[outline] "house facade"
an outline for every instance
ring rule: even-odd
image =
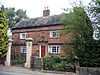
[[[65,41],[65,39],[67,39],[67,43],[71,42],[70,41],[69,39],[70,37],[65,38],[65,36],[62,31],[64,29],[64,25],[61,23],[61,19],[63,16],[64,15],[59,15],[49,16],[49,12],[48,14],[49,10],[48,12],[46,9],[43,17],[33,18],[35,19],[29,19],[21,21],[18,23],[16,25],[13,29],[12,27],[12,36],[13,34],[12,39],[13,39],[12,50],[12,55],[15,56],[22,54],[26,54],[26,40],[24,39],[28,38],[32,38],[33,39],[32,44],[32,55],[35,55],[41,58],[42,57],[47,56],[49,54],[62,54],[63,52],[63,45]],[[47,13],[45,12],[47,11]]]

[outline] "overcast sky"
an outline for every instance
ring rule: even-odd
[[[68,8],[71,7],[73,1],[76,1],[74,0],[0,0],[1,5],[2,4],[5,4],[5,6],[10,7],[15,7],[17,9],[23,9],[27,11],[27,15],[32,18],[42,16],[42,12],[45,6],[48,6],[51,12],[49,13],[52,15],[58,14],[62,13],[64,8]],[[85,5],[86,5],[92,0],[82,0],[84,4]]]

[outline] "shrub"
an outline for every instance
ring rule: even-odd
[[[55,56],[56,57],[52,56],[49,56],[44,58],[44,63],[45,69],[53,70],[53,64],[61,62],[60,61],[60,59],[59,58]]]
[[[57,71],[64,71],[65,70],[64,66],[66,65],[61,63],[60,63],[56,63],[52,65],[53,69]]]
[[[23,64],[25,61],[24,62],[23,58],[19,57],[17,59],[16,57],[15,63],[18,64]]]
[[[70,63],[66,57],[64,58],[62,58],[58,56],[47,56],[46,58],[45,56],[43,63],[44,61],[44,69],[46,70],[50,70],[63,71],[72,71],[73,69],[72,63]]]

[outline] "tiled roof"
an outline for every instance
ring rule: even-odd
[[[62,18],[64,14],[60,14],[62,15],[57,15],[44,17],[40,17],[36,18],[23,20],[16,24],[15,27],[12,28],[23,28],[32,27],[45,26],[50,25],[61,24],[61,18]]]

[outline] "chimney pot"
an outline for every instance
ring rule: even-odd
[[[47,8],[46,7],[44,11],[43,9],[43,16],[49,16],[50,14],[50,10]]]

